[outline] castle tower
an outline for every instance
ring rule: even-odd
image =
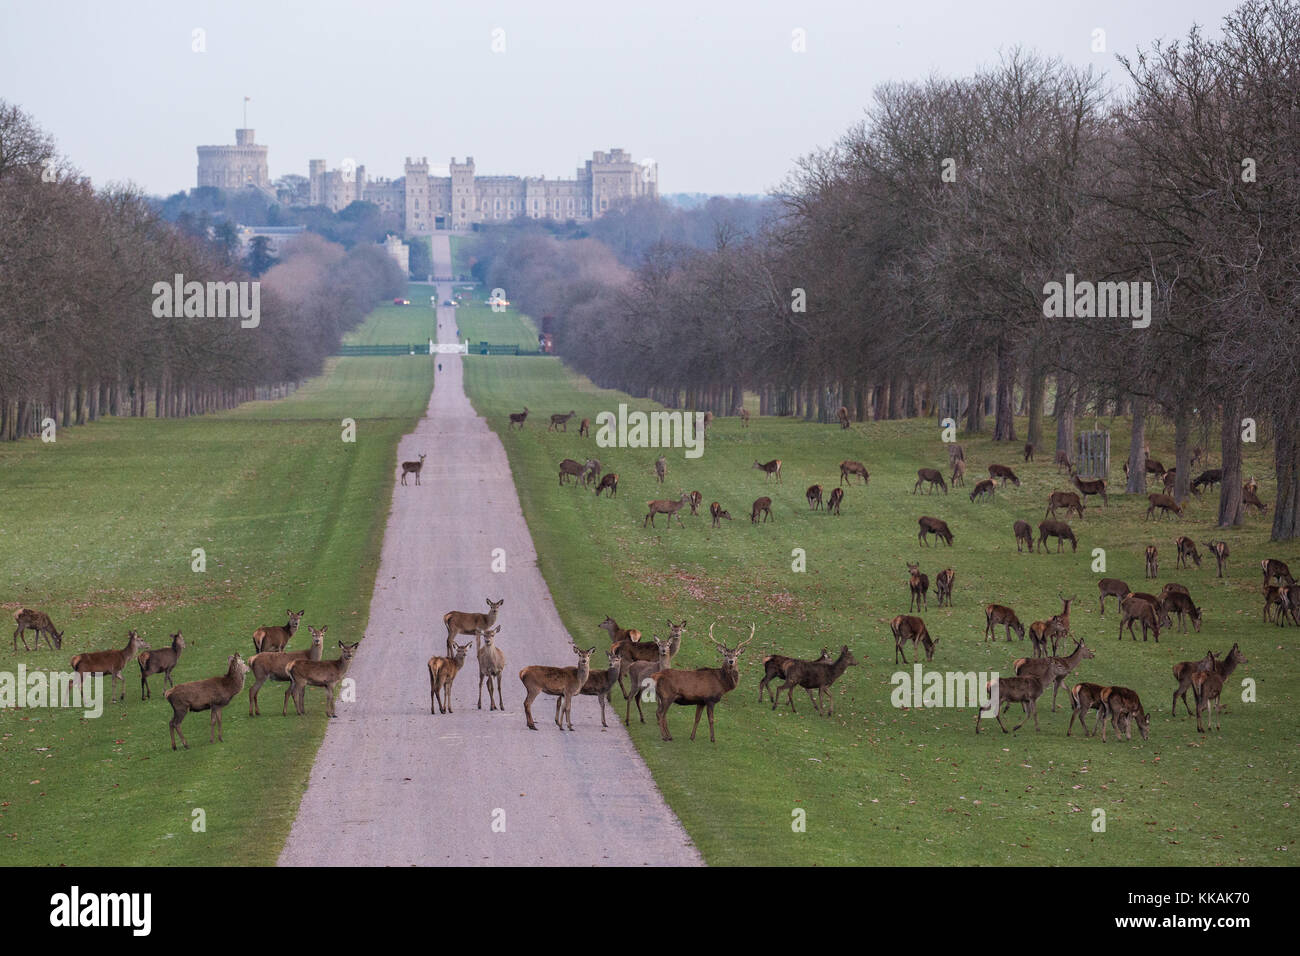
[[[196,146],[198,156],[197,183],[199,187],[210,186],[225,189],[237,189],[250,185],[263,189],[270,189],[267,159],[268,146],[256,144],[253,129],[237,129],[235,146]]]
[[[408,234],[420,234],[431,232],[434,224],[430,206],[429,164],[425,156],[416,161],[407,156],[405,163],[405,229]]]
[[[309,203],[313,206],[321,205],[325,202],[326,186],[325,180],[326,176],[326,161],[322,159],[314,159],[309,161],[309,182],[310,194]]]
[[[467,229],[472,223],[481,221],[480,206],[475,183],[475,169],[473,157],[468,155],[464,164],[457,163],[453,155],[449,165],[451,184],[451,221],[453,229]]]

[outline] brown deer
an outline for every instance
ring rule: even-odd
[[[164,697],[173,706],[173,718],[168,722],[172,749],[176,751],[176,735],[180,736],[183,746],[188,750],[188,742],[181,729],[181,724],[188,712],[210,710],[210,743],[224,742],[222,731],[222,711],[241,691],[249,665],[237,652],[228,658],[228,670],[225,675],[176,685],[165,690]]]
[[[720,519],[733,520],[729,512],[723,509],[719,502],[713,501],[710,506],[710,512],[712,519],[712,527],[716,528],[720,527]]]
[[[1204,454],[1204,449],[1200,446],[1195,446],[1191,453],[1189,463],[1190,467],[1195,467],[1198,463]]]
[[[1196,705],[1197,726],[1198,732],[1205,732],[1201,719],[1201,712],[1205,710],[1207,717],[1206,723],[1213,717],[1216,729],[1222,729],[1217,715],[1222,712],[1221,697],[1222,689],[1227,679],[1239,664],[1250,663],[1240,652],[1239,645],[1235,643],[1224,658],[1215,660],[1209,670],[1193,672],[1192,685]]]
[[[773,711],[777,708],[781,691],[787,692],[788,703],[792,712],[796,712],[793,705],[793,690],[796,686],[804,688],[815,705],[819,714],[823,713],[821,702],[824,693],[828,703],[827,716],[833,716],[833,698],[830,692],[831,685],[850,667],[859,663],[845,644],[837,659],[831,663],[796,661],[787,666],[785,682],[777,688]],[[813,689],[817,689],[817,697],[813,697]]]
[[[952,596],[955,583],[955,569],[947,568],[940,571],[936,577],[935,586],[936,594],[940,607],[946,605],[952,607]]]
[[[774,459],[765,463],[761,463],[755,460],[752,467],[763,471],[768,478],[776,477],[777,483],[781,483],[781,477],[780,473],[782,464],[782,460],[778,459]]]
[[[449,611],[442,617],[447,631],[447,656],[455,656],[454,638],[464,635],[474,636],[478,630],[486,630],[495,624],[498,612],[504,603],[504,598],[495,602],[489,598],[485,598],[489,610],[488,614],[458,611]]]
[[[1158,518],[1172,513],[1181,519],[1183,508],[1171,496],[1159,493],[1148,494],[1149,506],[1146,513],[1146,519],[1150,519],[1153,513],[1159,511]]]
[[[994,635],[995,626],[1004,626],[1007,642],[1011,640],[1010,634],[1013,629],[1022,641],[1025,635],[1024,627],[1013,610],[1009,607],[995,604],[985,605],[986,625],[985,640],[996,639]]]
[[[741,419],[742,427],[747,428],[749,423],[750,415],[749,411],[745,407],[740,407],[737,411],[737,415]]]
[[[1062,611],[1051,618],[1049,622],[1051,626],[1050,635],[1052,642],[1052,650],[1053,656],[1057,654],[1059,642],[1068,637],[1072,637],[1070,622],[1070,606],[1078,597],[1067,598],[1057,593],[1063,603]]]
[[[122,672],[126,664],[141,650],[151,650],[150,645],[142,640],[135,630],[129,630],[127,646],[121,650],[110,650],[77,654],[71,660],[71,666],[74,672],[73,681],[80,685],[86,675],[103,674],[111,674],[112,681],[111,688],[115,691],[118,681],[122,683],[121,701],[125,703],[125,682]],[[110,704],[115,699],[110,695]]]
[[[542,665],[531,665],[518,672],[525,689],[525,699],[524,706],[528,728],[534,731],[538,729],[533,719],[531,708],[532,702],[542,693],[561,698],[563,707],[557,708],[555,723],[563,731],[565,727],[561,717],[570,731],[574,730],[571,719],[571,705],[573,696],[580,693],[590,673],[590,659],[597,647],[592,647],[584,651],[571,642],[571,648],[578,657],[578,665],[571,667],[558,667]]]
[[[584,470],[584,466],[575,460],[567,458],[559,462],[558,478],[558,482],[561,487],[566,484],[566,479],[576,478],[581,485]]]
[[[1167,615],[1177,613],[1180,632],[1186,633],[1185,615],[1191,619],[1194,629],[1198,634],[1201,628],[1202,616],[1201,609],[1195,606],[1189,595],[1179,592],[1166,592],[1161,599],[1161,608]]]
[[[618,474],[610,472],[602,476],[595,490],[595,494],[598,498],[603,490],[608,490],[611,498],[616,496],[618,484]]]
[[[1045,685],[1037,677],[999,677],[988,681],[986,685],[997,721],[1004,733],[1009,733],[1001,719],[1001,715],[1011,703],[1021,702],[1026,717],[1012,730],[1018,730],[1032,715],[1036,731],[1040,729],[1037,714],[1037,702],[1045,689]],[[979,733],[981,719],[985,712],[983,708],[979,708],[977,712],[976,733]]]
[[[583,418],[580,423],[579,434],[580,437],[590,437],[590,418]]]
[[[996,485],[993,479],[981,479],[974,487],[969,497],[972,503],[978,498],[985,498],[992,500],[994,497]]]
[[[13,648],[16,653],[18,641],[21,635],[25,650],[39,649],[42,635],[50,647],[55,650],[61,649],[63,632],[58,631],[49,616],[43,612],[24,608],[14,611],[13,619],[16,625],[14,636]],[[34,647],[29,647],[25,638],[25,633],[28,628],[36,632]]]
[[[148,677],[154,674],[162,673],[164,677],[164,689],[174,685],[171,673],[186,645],[182,632],[170,635],[172,647],[155,650],[145,650],[140,652],[137,659],[140,670],[142,687],[141,696],[142,701],[152,696],[148,683]]]
[[[832,489],[827,507],[827,514],[841,515],[841,507],[845,493],[843,488],[837,487]]]
[[[613,618],[607,615],[604,621],[597,627],[605,630],[609,635],[612,644],[617,645],[623,642],[637,643],[641,641],[641,632],[636,629],[622,629]]]
[[[1162,481],[1164,494],[1172,494],[1172,490],[1176,482],[1177,468],[1170,468],[1164,475]]]
[[[1125,581],[1119,579],[1103,578],[1098,582],[1100,606],[1100,614],[1104,616],[1105,602],[1106,597],[1115,597],[1118,605],[1132,591]]]
[[[1069,656],[1048,656],[1037,659],[1020,658],[1013,662],[1013,674],[1018,677],[1035,676],[1046,684],[1051,683],[1053,687],[1052,713],[1057,710],[1057,693],[1064,685],[1064,681],[1077,667],[1082,660],[1095,658],[1095,653],[1081,641],[1076,641],[1076,646]]]
[[[641,694],[639,690],[644,680],[654,673],[670,668],[673,655],[675,651],[670,641],[655,638],[653,641],[657,654],[653,661],[637,661],[626,668],[634,692],[626,698],[625,724],[630,725],[630,710],[634,700],[636,703],[641,723],[645,723],[641,703]]]
[[[1100,697],[1098,726],[1101,730],[1102,742],[1106,740],[1106,721],[1109,716],[1118,738],[1122,733],[1131,741],[1132,723],[1136,720],[1143,741],[1149,739],[1150,716],[1145,713],[1137,693],[1128,688],[1116,686],[1102,688]]]
[[[509,413],[509,419],[508,430],[513,428],[517,425],[521,431],[529,412],[526,405],[521,413]]]
[[[1071,717],[1067,730],[1067,736],[1071,736],[1073,724],[1077,718],[1087,737],[1096,731],[1090,732],[1087,728],[1085,719],[1090,711],[1094,709],[1100,710],[1101,696],[1104,686],[1094,683],[1082,682],[1071,686],[1070,693],[1072,712]]]
[[[788,665],[800,659],[775,654],[763,657],[764,675],[759,684],[759,701],[763,702],[765,691],[775,703],[776,697],[769,683],[779,677],[783,682],[786,678],[786,673]],[[822,663],[829,663],[833,660],[827,648],[823,647],[820,656],[813,662]]]
[[[606,652],[608,659],[608,667],[604,670],[590,670],[587,678],[579,692],[579,696],[596,696],[600,706],[602,729],[607,729],[605,710],[607,703],[613,707],[612,695],[614,687],[618,684],[619,675],[622,670],[622,661],[619,655],[612,650]],[[563,696],[556,696],[557,720],[563,700]]]
[[[756,498],[752,505],[751,516],[751,523],[756,523],[757,517],[760,513],[764,515],[763,523],[765,523],[770,519],[774,520],[771,510],[772,501],[768,496]]]
[[[935,469],[929,468],[922,468],[917,471],[918,478],[914,486],[913,494],[916,494],[923,484],[929,483],[929,493],[933,493],[933,488],[936,484],[941,487],[946,495],[948,492],[948,487],[944,480],[942,473]]]
[[[1190,568],[1193,562],[1198,569],[1201,565],[1201,560],[1193,539],[1185,536],[1178,536],[1175,540],[1177,551],[1176,568]]]
[[[548,431],[559,429],[567,432],[567,422],[576,416],[576,411],[572,410],[566,414],[552,414],[550,417],[550,423],[548,427]]]
[[[1161,624],[1161,614],[1156,604],[1134,593],[1131,593],[1120,601],[1121,620],[1119,626],[1118,639],[1122,641],[1123,630],[1127,624],[1132,641],[1136,639],[1133,629],[1134,623],[1141,623],[1143,630],[1143,640],[1146,641],[1149,629],[1154,634],[1155,640],[1158,644]]]
[[[594,481],[600,478],[602,470],[602,465],[599,459],[587,459],[584,464],[582,473],[579,477],[579,481],[584,487]]]
[[[1072,511],[1077,514],[1079,518],[1084,518],[1084,505],[1078,494],[1071,492],[1054,492],[1049,495],[1049,499],[1045,517],[1055,517],[1059,508],[1065,508],[1067,519]]]
[[[1016,540],[1018,553],[1023,553],[1023,546],[1027,546],[1029,553],[1034,553],[1034,547],[1033,530],[1029,524],[1022,520],[1016,520],[1013,525],[1013,530]]]
[[[421,484],[420,477],[423,464],[427,456],[420,453],[418,461],[405,461],[401,463],[401,469],[400,484],[404,486],[407,485],[407,475],[412,473],[415,477],[415,483],[417,486]]]
[[[471,642],[453,644],[453,653],[447,656],[432,656],[427,663],[430,682],[431,706],[431,714],[439,713],[444,714],[453,712],[452,708],[451,693],[455,678],[465,663]]]
[[[988,472],[991,479],[1000,480],[1001,487],[1005,487],[1007,481],[1011,481],[1016,487],[1020,487],[1020,480],[1015,474],[1011,468],[998,464],[990,464]]]
[[[814,484],[807,489],[805,496],[809,504],[810,510],[816,510],[822,508],[823,504],[823,487],[819,484]]]
[[[1024,447],[1024,460],[1026,463],[1034,461],[1034,454],[1035,448],[1032,443],[1026,443]]]
[[[928,516],[922,516],[918,521],[919,528],[918,539],[921,544],[928,546],[928,536],[932,534],[945,541],[950,548],[953,544],[953,535],[945,521]]]
[[[253,633],[252,638],[256,652],[271,651],[275,652],[283,651],[298,628],[305,611],[293,612],[287,611],[288,619],[285,626],[265,626],[257,628]]]
[[[903,664],[907,664],[905,646],[909,642],[913,643],[914,657],[919,660],[919,648],[924,650],[927,662],[932,660],[937,640],[931,637],[926,626],[920,617],[908,615],[898,615],[893,618],[890,624],[895,643],[896,665],[901,654]]]
[[[909,570],[909,585],[911,596],[909,603],[909,611],[922,609],[923,601],[928,611],[928,603],[927,594],[929,587],[929,577],[919,570],[919,564],[908,562],[907,566]]]
[[[672,705],[697,706],[695,720],[690,740],[694,741],[701,715],[707,709],[710,729],[710,741],[715,743],[714,728],[714,708],[723,696],[735,688],[739,681],[738,660],[745,647],[753,640],[755,627],[751,625],[751,636],[734,648],[729,648],[713,638],[711,624],[709,637],[723,658],[722,667],[687,670],[672,669],[660,671],[647,678],[647,684],[642,687],[653,686],[657,703],[657,716],[662,739],[669,742],[673,739],[668,729],[667,714]]]
[[[1047,647],[1049,622],[1040,620],[1032,622],[1028,629],[1030,642],[1031,641],[1033,658],[1045,658],[1049,656]]]
[[[656,461],[654,467],[655,472],[658,483],[664,483],[666,479],[666,456],[660,455]]]
[[[284,669],[291,682],[290,691],[298,715],[305,715],[305,692],[310,685],[325,689],[327,717],[333,718],[337,716],[335,709],[336,690],[345,676],[360,642],[349,644],[339,641],[340,658],[332,661],[304,659],[290,661]]]
[[[1058,468],[1058,475],[1063,467],[1068,470],[1073,470],[1073,465],[1068,456],[1067,452],[1062,449],[1056,450],[1054,462]]]
[[[637,642],[623,637],[612,643],[611,650],[617,652],[622,660],[624,671],[619,678],[619,685],[624,697],[628,698],[628,692],[622,678],[633,664],[652,662],[658,659],[658,649],[654,641],[639,642],[640,632],[635,632],[638,636]],[[688,622],[685,618],[680,624],[674,624],[670,619],[666,621],[669,629],[668,645],[670,659],[678,653],[683,635]],[[632,693],[637,693],[637,684],[632,684]]]
[[[1145,577],[1155,579],[1158,575],[1158,548],[1154,545],[1148,545],[1145,549]]]
[[[704,412],[703,425],[703,431],[706,437],[707,436],[707,432],[714,420],[714,415],[712,411]]]
[[[1193,492],[1199,494],[1202,488],[1209,489],[1222,481],[1222,469],[1209,469],[1204,471],[1195,479],[1191,483],[1191,488]]]
[[[1296,583],[1286,563],[1278,559],[1263,559],[1260,563],[1263,574],[1263,584],[1267,587],[1275,578],[1281,583],[1292,584]]]
[[[947,443],[947,453],[950,466],[954,464],[957,460],[964,460],[964,449],[962,445],[958,443]]]
[[[1104,505],[1108,506],[1107,482],[1103,479],[1092,479],[1088,480],[1082,479],[1071,469],[1072,480],[1081,497],[1082,501],[1086,504],[1087,496],[1098,496],[1102,497]]]
[[[263,652],[256,654],[248,660],[249,670],[253,674],[254,684],[249,689],[249,716],[260,716],[259,691],[267,680],[290,683],[287,666],[291,661],[301,659],[319,661],[323,655],[323,642],[328,626],[324,626],[319,629],[308,626],[311,637],[311,643],[309,649],[290,652]],[[287,716],[287,706],[291,696],[291,685],[285,692],[282,708],[282,716]]]
[[[851,424],[850,419],[849,412],[846,406],[840,406],[837,411],[837,419],[840,425],[841,429],[845,430],[849,429]]]
[[[965,486],[964,478],[966,470],[966,465],[965,460],[958,458],[953,463],[951,479],[952,487]]]
[[[702,501],[702,494],[697,490],[691,492],[689,496],[690,514],[694,516],[698,515],[698,508]]]
[[[1261,515],[1267,512],[1268,506],[1259,499],[1255,491],[1248,485],[1244,485],[1242,501],[1244,508],[1254,507]]]
[[[490,711],[499,709],[504,711],[501,683],[501,679],[505,664],[505,654],[494,644],[495,636],[501,631],[501,625],[489,630],[480,630],[476,632],[476,652],[479,674],[479,695],[476,709],[480,709],[485,678],[487,683]],[[493,687],[495,681],[496,691],[496,704],[493,700]]]
[[[1210,553],[1215,557],[1217,566],[1217,577],[1221,578],[1224,577],[1224,570],[1230,553],[1228,545],[1226,541],[1209,541],[1204,543]]]
[[[690,496],[683,491],[677,501],[662,500],[655,500],[647,502],[648,512],[643,521],[643,528],[648,522],[651,527],[655,527],[654,520],[656,516],[662,514],[666,516],[670,528],[673,517],[677,518],[680,527],[684,527],[679,513],[680,509],[689,502]]]
[[[1176,716],[1176,703],[1181,697],[1188,715],[1192,716],[1192,710],[1186,699],[1186,693],[1192,686],[1192,676],[1197,672],[1210,671],[1217,660],[1217,656],[1212,650],[1207,650],[1206,656],[1198,661],[1185,661],[1175,664],[1173,668],[1173,674],[1177,684],[1172,700],[1172,714]]]
[[[1053,519],[1049,519],[1040,523],[1038,527],[1040,534],[1040,551],[1046,551],[1048,537],[1055,537],[1059,540],[1057,553],[1061,553],[1065,539],[1071,540],[1072,552],[1077,552],[1077,538],[1068,523]]]
[[[849,460],[845,460],[840,463],[840,484],[843,485],[854,476],[859,476],[862,480],[864,485],[869,484],[869,474],[867,469],[861,462]]]

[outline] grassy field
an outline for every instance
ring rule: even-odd
[[[675,708],[669,719],[676,741],[661,742],[652,716],[632,734],[672,807],[712,864],[1063,864],[1276,865],[1290,863],[1296,840],[1297,667],[1292,632],[1260,623],[1259,558],[1298,559],[1300,547],[1268,544],[1269,519],[1250,516],[1244,528],[1221,535],[1212,526],[1216,495],[1194,500],[1183,521],[1144,522],[1145,502],[1117,495],[1072,522],[1081,540],[1078,553],[1017,554],[1011,526],[1016,518],[1041,522],[1048,492],[1066,487],[1047,455],[1022,466],[1020,448],[963,437],[973,479],[950,495],[912,496],[916,468],[947,466],[935,421],[875,422],[850,429],[756,416],[748,430],[732,417],[714,422],[704,456],[693,461],[670,449],[666,485],[654,482],[655,449],[603,449],[575,432],[548,434],[539,423],[551,412],[577,408],[579,416],[655,405],[596,388],[552,359],[470,358],[465,379],[473,401],[504,442],[544,572],[565,624],[580,642],[605,645],[602,618],[663,635],[666,617],[690,621],[677,666],[715,666],[707,626],[732,643],[755,622],[758,636],[741,660],[741,684],[718,708],[718,744],[687,740],[694,708]],[[1040,707],[1041,726],[1005,736],[990,719],[976,737],[974,709],[897,709],[889,703],[895,666],[888,620],[908,610],[907,561],[918,561],[932,579],[945,566],[957,570],[954,606],[922,614],[939,645],[931,669],[1010,673],[1012,659],[1030,653],[1029,642],[984,642],[983,602],[1009,603],[1027,624],[1061,610],[1058,594],[1077,595],[1072,627],[1096,652],[1074,679],[1133,687],[1153,716],[1150,742],[1065,736],[1070,702],[1053,714],[1046,695]],[[1167,579],[1187,584],[1206,615],[1202,634],[1163,632],[1160,642],[1117,642],[1115,603],[1099,618],[1096,579],[1121,576],[1139,590],[1157,591]],[[777,651],[803,657],[847,643],[860,661],[836,683],[834,717],[817,716],[804,695],[776,710],[754,699],[763,655]],[[1222,734],[1198,735],[1193,717],[1170,717],[1173,663],[1228,649],[1237,640],[1249,661],[1227,684]],[[839,460],[864,460],[872,481],[848,488],[841,517],[810,513],[803,494],[809,484],[837,485]],[[557,461],[593,456],[621,476],[618,499],[557,485]],[[1227,579],[1216,580],[1212,556],[1202,568],[1175,573],[1173,538],[1225,536],[1233,550]],[[648,498],[674,498],[682,490],[701,490],[705,507],[682,528],[642,528]],[[966,494],[992,461],[1015,466],[1024,483],[998,492],[993,503],[971,503]],[[954,528],[954,548],[918,546],[917,517],[940,516]],[[1161,549],[1161,580],[1143,581],[1143,548],[1152,541]],[[749,503],[762,494],[774,498],[774,522],[751,525]],[[1156,428],[1151,441],[1154,457],[1172,460],[1172,429]],[[506,414],[526,405],[536,412],[526,431],[507,431]],[[770,483],[752,462],[783,458],[783,484]],[[736,517],[714,532],[705,510],[715,498]],[[1271,476],[1267,449],[1249,448],[1247,468]],[[1112,448],[1127,449],[1127,422],[1113,421]],[[1257,682],[1257,702],[1242,703],[1242,678]],[[1091,570],[1093,548],[1105,548],[1106,573]],[[792,571],[794,549],[806,551],[806,571]],[[806,810],[806,833],[793,832],[795,810]],[[1094,809],[1106,810],[1106,831],[1094,832]]]
[[[4,509],[0,517],[0,598],[8,616],[19,605],[45,609],[66,632],[62,651],[4,652],[6,672],[17,667],[65,670],[76,652],[122,647],[129,627],[157,648],[169,645],[168,633],[181,630],[189,643],[174,674],[179,682],[223,674],[230,652],[252,653],[251,633],[259,624],[283,624],[286,608],[307,609],[303,630],[290,646],[306,646],[306,624],[329,626],[327,650],[364,634],[395,471],[395,444],[424,411],[432,384],[431,361],[405,358],[333,359],[326,373],[283,401],[252,403],[227,413],[185,420],[112,419],[60,432],[56,444],[28,441],[0,446]],[[323,697],[309,692],[307,718],[283,719],[275,710],[285,685],[266,685],[260,700],[269,706],[255,722],[247,717],[246,690],[225,711],[226,744],[208,744],[208,714],[192,714],[183,725],[192,749],[172,753],[166,727],[171,717],[160,676],[151,677],[154,699],[141,704],[138,665],[125,668],[127,702],[107,705],[100,719],[84,719],[78,710],[0,710],[0,844],[5,864],[84,865],[267,864],[274,863],[292,822],[324,727]],[[363,333],[389,342],[400,310],[382,309]],[[341,441],[343,418],[356,419],[356,443]],[[190,570],[194,548],[206,550],[206,571]],[[194,810],[205,812],[206,832],[193,832]]]
[[[490,306],[484,304],[485,297],[480,290],[467,291],[463,304],[456,311],[456,319],[460,333],[460,340],[474,345],[485,340],[492,344],[519,345],[521,349],[536,351],[538,347],[537,329],[529,318],[521,314],[513,304],[507,307],[505,312],[493,312]]]
[[[355,345],[396,344],[414,344],[427,343],[428,339],[434,337],[435,312],[431,304],[430,298],[436,290],[431,285],[410,283],[405,296],[412,303],[408,306],[397,306],[390,303],[379,306],[363,325],[344,336],[344,344]]]

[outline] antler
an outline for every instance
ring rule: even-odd
[[[709,640],[717,646],[725,650],[725,645],[717,641],[713,636],[714,624],[710,624],[709,633]]]
[[[751,641],[753,640],[755,633],[755,625],[751,622],[751,632],[750,637],[737,646],[736,651],[738,652]]]

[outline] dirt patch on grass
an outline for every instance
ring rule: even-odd
[[[717,605],[728,599],[741,602],[746,608],[755,608],[772,615],[802,620],[806,620],[804,603],[787,590],[759,579],[742,582],[735,582],[675,568],[663,572],[642,567],[625,569],[623,576],[651,589],[656,598],[669,606],[684,593],[689,599],[704,605]]]

